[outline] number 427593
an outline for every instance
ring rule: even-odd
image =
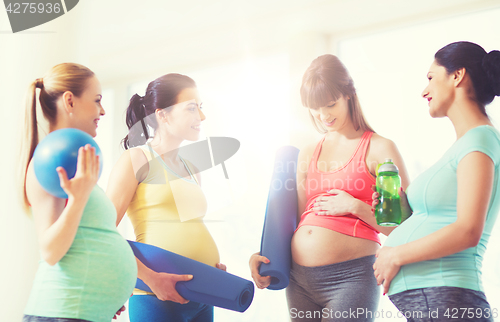
[[[17,14],[18,13],[25,13],[23,14],[30,13],[34,14],[37,13],[56,13],[56,14],[60,13],[62,9],[60,3],[9,3],[6,9],[7,13],[11,14],[13,13]]]
[[[498,309],[494,308],[495,309],[484,308],[486,309],[478,308],[448,308],[443,315],[449,319],[460,319],[467,318],[471,319],[476,318],[491,318],[489,317],[498,318]]]

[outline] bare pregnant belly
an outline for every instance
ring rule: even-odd
[[[349,236],[323,227],[306,225],[300,227],[293,236],[291,245],[292,251],[292,258],[298,265],[311,267],[327,265],[354,259],[375,254],[379,247],[377,242],[366,239]]]

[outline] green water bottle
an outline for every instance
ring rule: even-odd
[[[399,175],[399,171],[397,167],[392,161],[392,159],[386,159],[384,163],[379,165],[378,169],[378,173],[376,181],[376,189],[380,196],[380,201],[375,208],[375,215],[378,226],[398,226],[401,222],[402,217],[399,192],[401,184],[401,180]]]

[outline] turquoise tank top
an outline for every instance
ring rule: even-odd
[[[500,154],[500,134],[495,128],[486,125],[473,128],[455,142],[438,162],[415,179],[407,189],[408,200],[413,211],[412,216],[403,223],[390,234],[384,245],[393,247],[419,239],[432,233],[456,221],[457,215],[457,167],[461,159],[469,153],[476,151],[482,152],[491,158],[495,166],[493,188],[483,233],[478,245],[448,256],[432,260],[419,262],[402,266],[390,285],[389,295],[413,289],[444,286],[465,288],[484,292],[481,279],[481,270],[483,257],[493,227],[498,214],[500,203],[500,187],[499,176]]]
[[[75,238],[70,248],[63,258],[57,264],[51,266],[41,259],[35,278],[27,306],[24,313],[28,315],[81,319],[96,322],[110,322],[115,314],[132,294],[137,279],[137,266],[135,258],[131,249],[125,240],[118,232],[115,225],[116,219],[116,211],[114,206],[101,188],[96,185],[92,191],[83,213]]]

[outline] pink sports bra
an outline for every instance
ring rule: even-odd
[[[361,200],[371,206],[373,192],[370,187],[375,184],[375,177],[368,171],[365,160],[366,156],[366,152],[373,132],[367,131],[363,135],[354,153],[345,165],[331,172],[322,172],[318,170],[317,165],[318,160],[325,137],[318,143],[308,168],[306,186],[307,205],[297,229],[305,225],[317,226],[322,227],[351,236],[362,238],[374,241],[380,244],[380,241],[377,230],[354,215],[334,216],[322,216],[316,215],[312,209],[315,201],[319,196],[330,195],[326,192],[332,189],[344,190],[356,198]]]

